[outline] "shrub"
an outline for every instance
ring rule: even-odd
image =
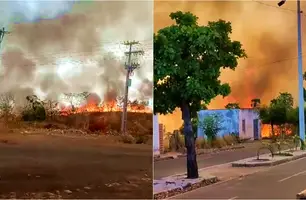
[[[134,135],[135,141],[135,143],[138,144],[146,144],[149,139],[149,136],[147,135],[136,135],[135,137]]]
[[[211,146],[207,141],[205,138],[197,138],[196,143],[196,147],[199,149],[204,149],[212,147]]]
[[[215,140],[212,141],[212,147],[217,148],[221,148],[227,145],[224,139],[219,137],[216,137]]]
[[[22,112],[22,119],[25,121],[44,121],[46,118],[46,113],[44,107],[36,107],[35,109],[31,108],[25,108]]]
[[[239,137],[239,133],[235,132],[230,133],[230,135],[235,139],[236,143],[240,143],[241,141]]]
[[[180,134],[178,130],[175,130],[171,135],[169,139],[169,146],[171,151],[181,151],[183,149],[185,145],[184,140],[184,136],[181,134]]]
[[[237,140],[235,136],[231,135],[225,135],[224,134],[223,139],[226,143],[228,145],[232,145],[237,143]]]
[[[203,122],[200,123],[200,125],[202,128],[204,133],[207,137],[208,141],[210,141],[210,142],[215,140],[219,131],[222,130],[222,125],[220,119],[221,118],[217,115],[211,115],[204,118]]]
[[[126,135],[121,135],[120,137],[120,141],[124,143],[131,144],[137,143],[136,142],[135,138],[131,135],[129,134],[124,134]]]
[[[260,152],[265,149],[269,151],[271,153],[272,159],[274,156],[274,151],[272,145],[268,143],[264,144],[263,143],[263,147],[262,145],[259,149],[258,147],[257,154],[257,160],[260,160]]]
[[[26,98],[28,102],[28,104],[24,109],[22,112],[22,119],[25,121],[42,121],[46,119],[46,112],[42,101],[38,99],[39,98],[35,95],[31,95],[33,96],[27,96]]]

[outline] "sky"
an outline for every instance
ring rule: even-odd
[[[61,93],[76,92],[92,92],[98,94],[101,99],[105,99],[110,94],[123,95],[125,79],[124,63],[126,59],[123,53],[129,49],[122,42],[130,40],[140,41],[140,44],[135,46],[132,50],[144,50],[145,54],[141,57],[133,57],[134,61],[139,61],[141,67],[135,71],[132,77],[132,82],[129,95],[131,99],[152,100],[153,58],[152,60],[153,5],[152,1],[65,1],[61,0],[53,1],[21,0],[23,1],[0,1],[0,26],[12,33],[6,35],[0,49],[0,90],[4,92],[13,92],[18,100],[29,94],[35,94],[42,98],[59,99]]]
[[[281,92],[287,92],[292,93],[296,103],[298,99],[297,60],[297,24],[296,5],[295,1],[288,1],[280,9],[277,5],[277,1],[216,1],[212,2],[208,1],[156,1],[154,4],[154,32],[173,23],[169,17],[169,13],[177,11],[190,11],[199,17],[199,24],[206,25],[208,21],[215,21],[221,19],[232,22],[233,34],[232,32],[231,39],[240,41],[246,51],[248,58],[240,61],[235,71],[226,70],[222,71],[220,81],[230,83],[232,93],[226,98],[218,97],[213,100],[208,107],[211,109],[218,109],[223,108],[228,102],[239,102],[241,107],[250,107],[250,101],[254,98],[260,98],[263,103],[267,103]],[[167,131],[172,131],[180,127],[182,123],[181,118],[181,112],[177,109],[172,115],[160,116],[160,122],[165,124]],[[306,15],[302,14],[302,29],[303,37],[306,36]],[[302,1],[301,6],[306,14],[306,2]],[[305,50],[305,39],[301,41]],[[304,71],[306,63],[305,57],[303,61]]]

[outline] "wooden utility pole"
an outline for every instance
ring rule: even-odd
[[[139,67],[139,63],[131,61],[133,55],[143,55],[144,53],[145,52],[141,50],[137,50],[133,51],[132,48],[133,45],[139,44],[139,42],[135,41],[128,41],[130,42],[126,42],[123,44],[129,46],[129,51],[124,53],[126,54],[128,60],[125,64],[125,68],[127,72],[126,75],[125,92],[123,106],[122,119],[121,128],[121,132],[124,134],[126,134],[127,116],[127,112],[128,94],[129,88],[131,85],[131,81],[130,76],[133,71]]]
[[[0,48],[2,43],[2,42],[4,38],[5,33],[6,34],[9,34],[11,32],[6,31],[4,27],[1,29],[0,30]]]

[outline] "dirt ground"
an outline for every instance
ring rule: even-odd
[[[5,133],[1,132],[0,135],[0,198],[69,198],[73,199],[82,198],[87,199],[91,198],[100,199],[152,199],[152,145],[114,144],[103,136],[95,137],[75,136],[75,137],[47,135],[42,133],[38,134]]]

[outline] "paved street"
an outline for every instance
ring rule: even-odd
[[[213,166],[235,161],[237,160],[244,159],[250,157],[256,156],[256,152],[258,148],[261,144],[258,142],[254,142],[256,143],[249,143],[245,145],[246,147],[242,149],[236,149],[238,150],[219,152],[219,153],[208,155],[210,154],[200,155],[197,157],[198,165],[199,169]],[[160,161],[158,161],[154,163],[154,179],[159,179],[164,177],[187,172],[186,171],[186,157],[182,157],[180,158],[175,159]]]
[[[295,195],[300,192],[306,189],[306,158],[294,161],[281,165],[269,168],[251,175],[242,178],[229,181],[205,187],[180,195],[173,197],[173,199],[229,199],[227,200],[237,199],[295,199]]]

